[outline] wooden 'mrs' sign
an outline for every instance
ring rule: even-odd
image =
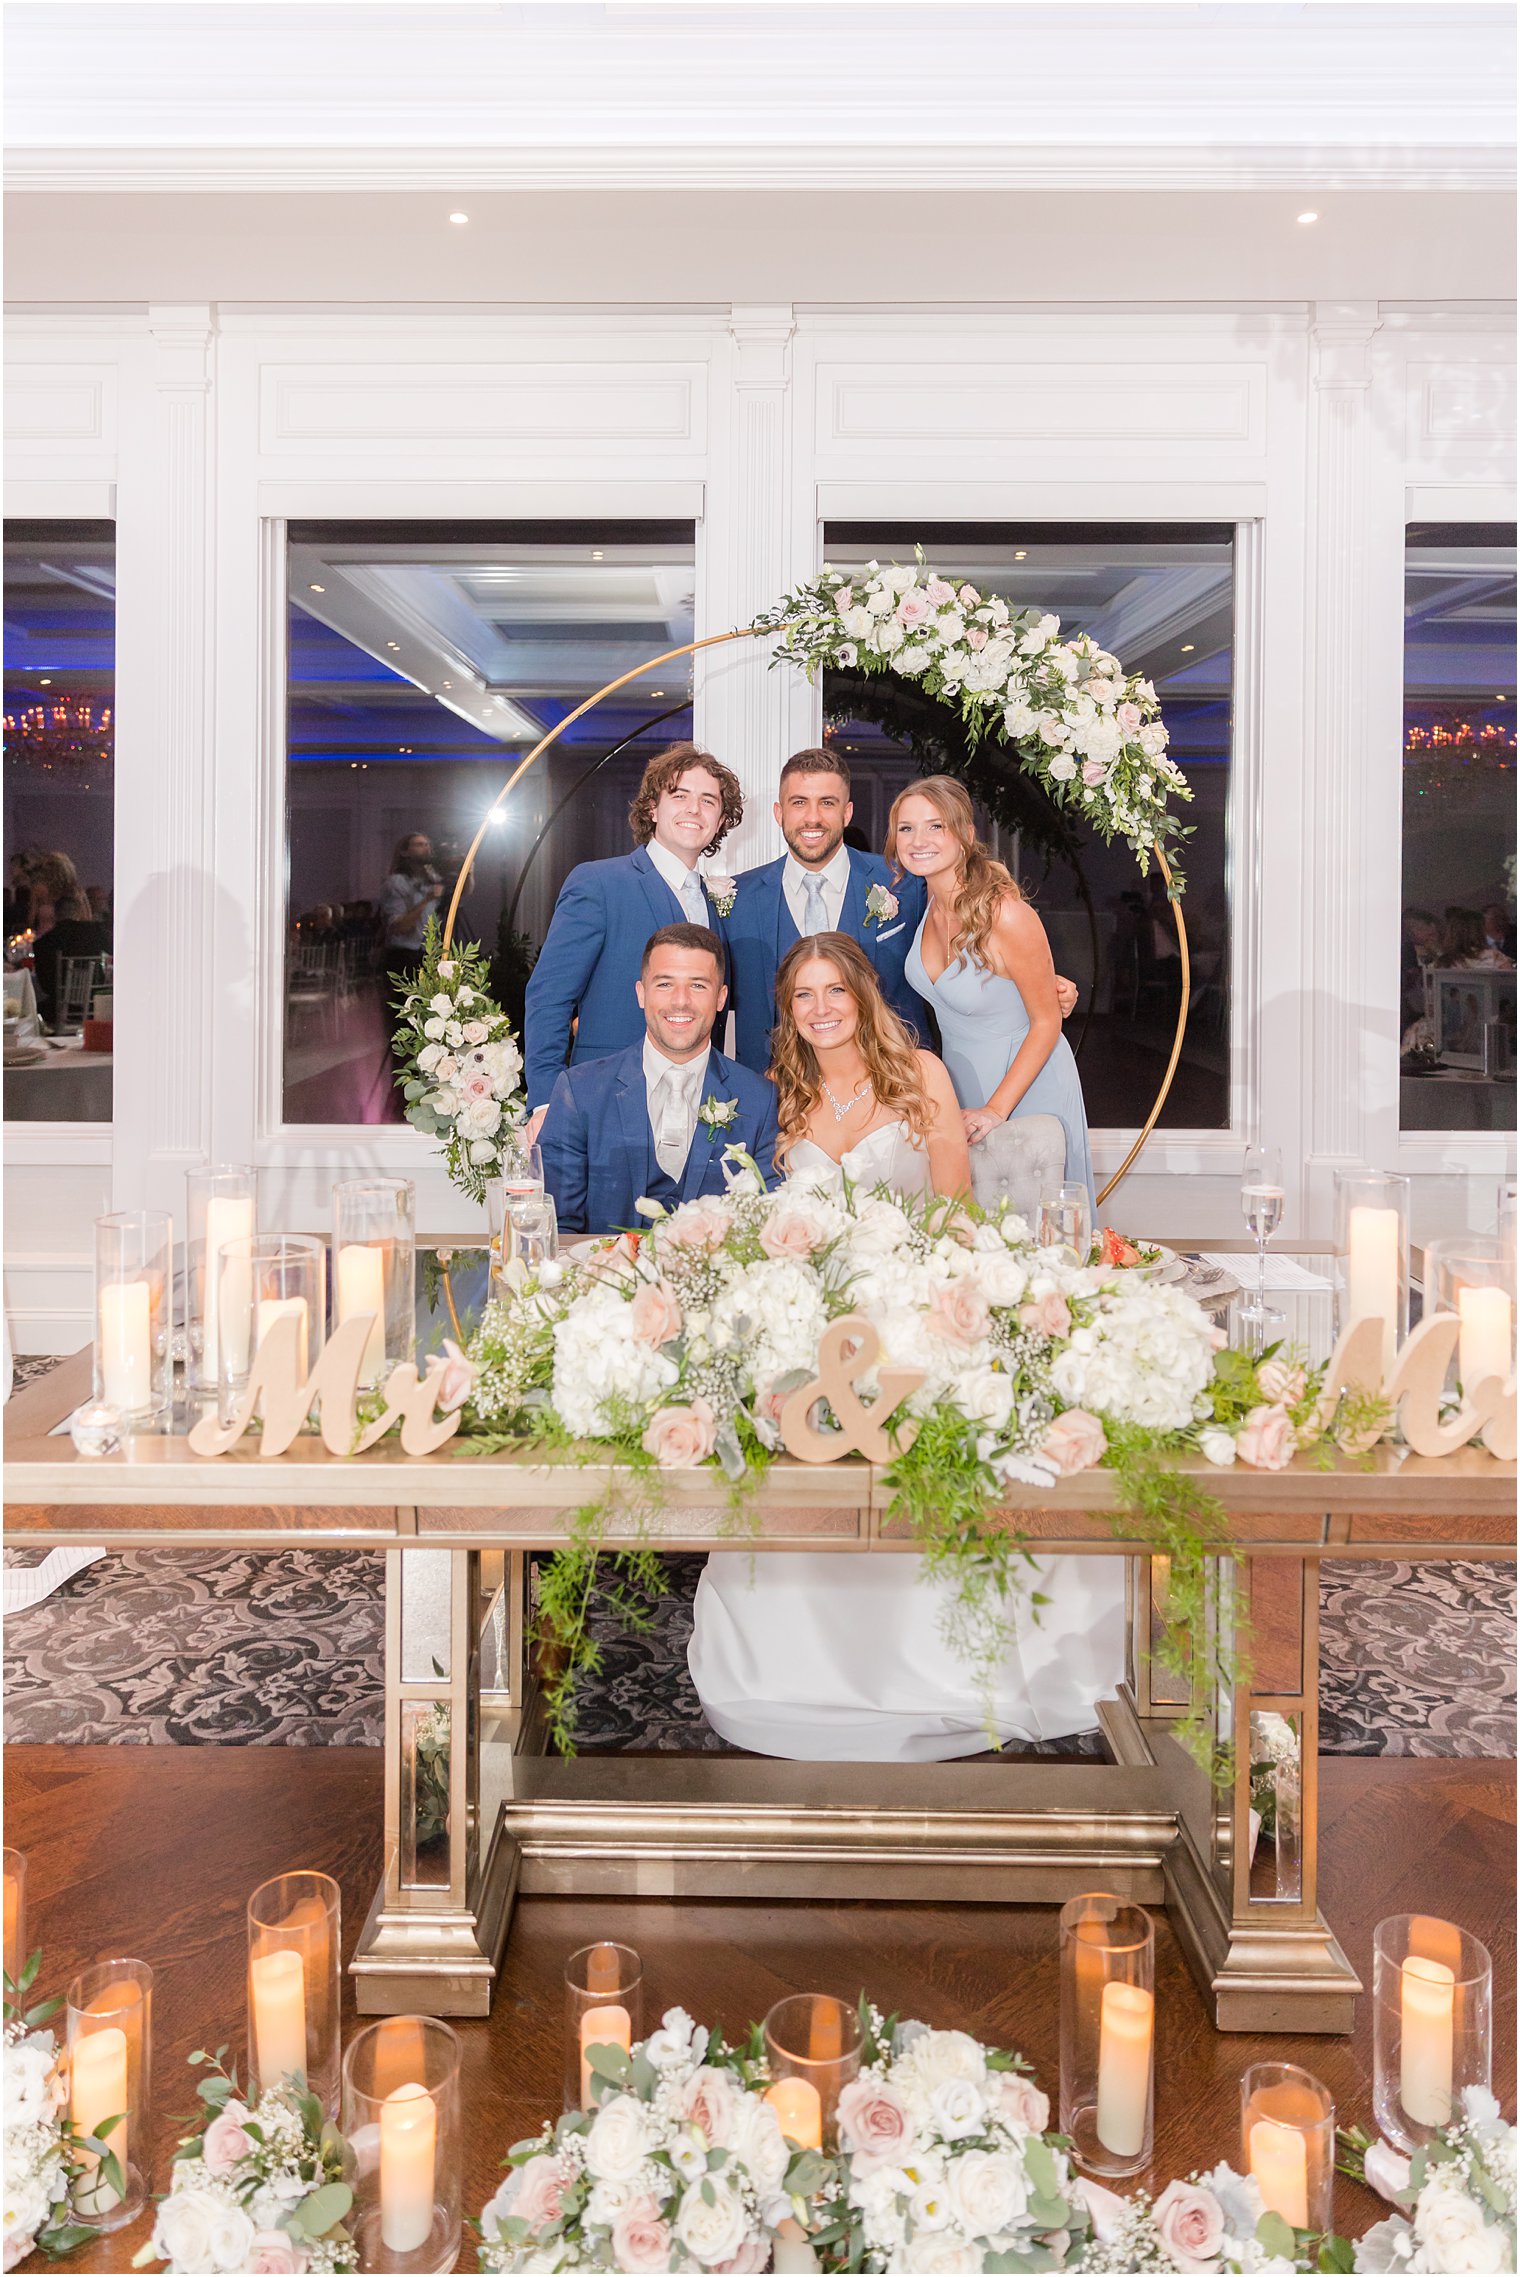
[[[411,1362],[396,1366],[380,1389],[385,1405],[383,1413],[360,1429],[357,1414],[360,1373],[374,1315],[355,1313],[332,1333],[309,1376],[301,1370],[301,1323],[291,1316],[275,1321],[254,1354],[247,1384],[231,1422],[223,1426],[214,1415],[203,1418],[188,1434],[188,1444],[196,1455],[213,1456],[226,1452],[240,1440],[262,1404],[261,1456],[285,1453],[307,1422],[314,1404],[319,1404],[321,1437],[330,1454],[347,1456],[363,1453],[400,1421],[402,1448],[414,1457],[434,1452],[458,1431],[461,1413],[435,1414],[440,1371],[432,1367],[421,1378]]]

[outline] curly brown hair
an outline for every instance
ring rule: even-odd
[[[876,1103],[901,1113],[916,1141],[926,1143],[933,1117],[917,1050],[905,1026],[885,1001],[872,963],[855,939],[840,932],[825,932],[798,940],[782,960],[776,979],[776,1020],[772,1035],[771,1076],[778,1090],[778,1163],[806,1134],[808,1121],[823,1096],[822,1078],[814,1048],[801,1037],[791,1010],[797,973],[804,963],[818,958],[832,966],[846,985],[856,1006],[859,1022],[857,1038]]]
[[[629,823],[636,845],[645,847],[654,836],[655,812],[661,795],[676,785],[687,771],[698,766],[710,774],[718,785],[722,800],[721,825],[713,839],[702,851],[707,855],[715,853],[725,837],[743,820],[743,795],[737,775],[692,741],[675,743],[649,760],[629,812]]]
[[[962,858],[961,874],[954,902],[956,932],[950,944],[952,956],[963,964],[967,958],[986,967],[986,947],[1004,898],[1024,899],[1021,889],[1006,867],[993,856],[977,834],[972,800],[961,782],[948,775],[933,775],[912,782],[895,798],[888,817],[885,853],[897,880],[904,874],[895,852],[900,808],[908,797],[926,797],[959,840]]]

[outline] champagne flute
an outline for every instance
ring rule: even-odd
[[[1285,1201],[1280,1147],[1251,1147],[1246,1152],[1241,1188],[1242,1209],[1247,1227],[1257,1244],[1257,1287],[1254,1296],[1248,1297],[1240,1308],[1241,1319],[1261,1328],[1283,1324],[1284,1312],[1267,1304],[1265,1286],[1266,1246],[1283,1216]]]
[[[553,1198],[541,1190],[508,1197],[506,1232],[511,1260],[520,1262],[531,1273],[537,1273],[543,1264],[556,1257],[558,1249],[557,1213]]]
[[[1045,1193],[1041,1203],[1039,1235],[1040,1246],[1066,1246],[1074,1251],[1078,1262],[1085,1265],[1088,1261],[1092,1242],[1091,1210],[1086,1186],[1079,1182],[1067,1182]]]

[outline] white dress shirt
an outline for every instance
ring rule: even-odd
[[[699,1106],[711,1051],[681,1064],[669,1060],[647,1036],[642,1050],[648,1115],[658,1165],[670,1178],[679,1179],[684,1169],[695,1130]]]
[[[706,925],[711,924],[699,873],[693,868],[688,868],[675,854],[651,838],[646,849],[655,868],[681,903],[685,921]]]
[[[849,859],[847,846],[841,844],[828,864],[821,871],[807,869],[789,852],[783,869],[782,885],[787,907],[801,936],[809,932],[807,879],[816,879],[821,888],[824,922],[813,930],[838,930],[849,881]]]

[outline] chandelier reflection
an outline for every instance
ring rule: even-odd
[[[18,760],[45,771],[95,766],[110,769],[114,747],[114,709],[111,705],[96,706],[87,696],[73,696],[33,704],[4,713],[4,753],[7,761]]]

